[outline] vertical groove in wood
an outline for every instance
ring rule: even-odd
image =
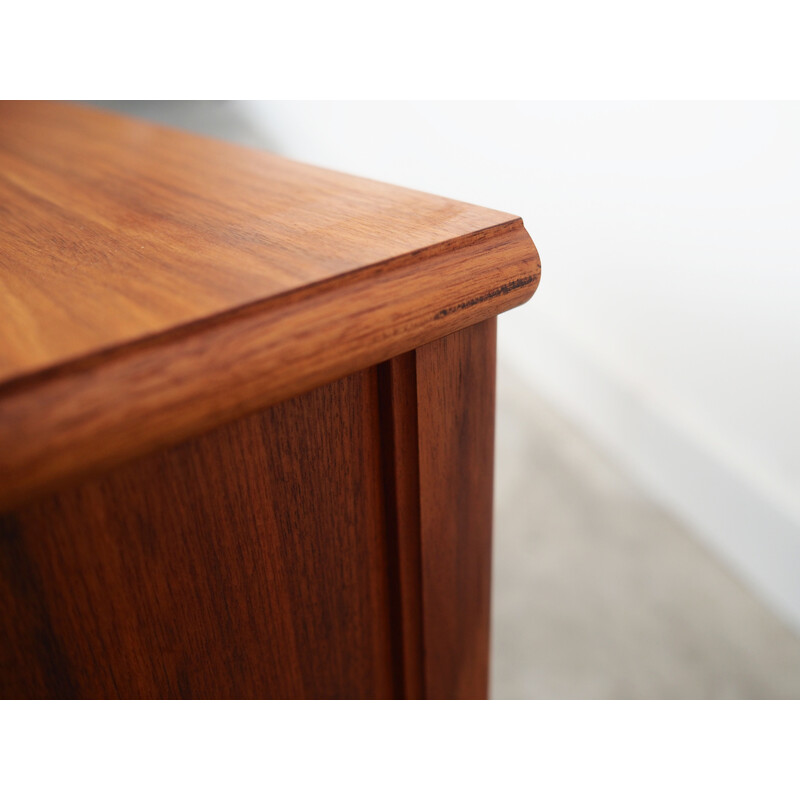
[[[386,515],[386,533],[391,556],[390,567],[393,642],[397,690],[397,696],[407,699],[425,698],[420,541],[419,490],[419,464],[416,379],[416,352],[412,351],[379,365],[378,370]]]
[[[416,351],[416,372],[418,419],[422,599],[424,611],[425,696],[432,699],[485,699],[488,689],[495,384],[496,318],[492,319],[425,345]]]

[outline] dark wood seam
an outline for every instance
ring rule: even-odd
[[[406,699],[421,699],[425,698],[424,663],[424,641],[422,596],[420,509],[419,504],[419,459],[416,384],[416,353],[411,351],[379,365],[378,372],[386,529],[391,603],[390,610],[396,689],[396,696]]]

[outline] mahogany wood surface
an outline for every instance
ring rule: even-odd
[[[0,508],[8,508],[54,489],[385,360],[493,316],[530,298],[539,281],[539,257],[519,218],[459,202],[302,165],[274,156],[80,106],[42,103],[2,103],[0,113]]]
[[[529,299],[539,283],[540,259],[519,217],[345,175],[76,105],[0,102],[0,698],[482,698],[488,682],[496,315]]]
[[[394,607],[393,627],[402,659],[399,667],[402,678],[403,696],[408,699],[426,698],[425,690],[424,615],[422,589],[422,543],[420,519],[420,479],[419,462],[421,445],[417,421],[417,375],[416,354],[413,350],[381,365],[378,372],[381,395],[383,456],[386,506],[386,534],[396,558],[396,566],[393,572],[393,588],[397,601]]]
[[[496,318],[421,347],[416,353],[419,451],[419,488],[426,697],[436,699],[483,699],[488,691],[495,386]]]
[[[399,599],[394,623],[401,642],[404,696],[408,698],[451,699],[485,699],[488,689],[495,376],[496,322],[494,318],[428,344],[379,367],[384,426],[383,446],[386,475],[387,534],[397,558],[395,590]]]
[[[208,139],[88,107],[54,103],[12,102],[0,104],[0,201],[4,211],[0,245],[3,255],[3,292],[7,311],[0,320],[0,380],[6,381],[227,312],[514,220],[511,215],[292,162],[274,155]]]
[[[0,517],[0,698],[388,698],[401,695],[391,635],[390,556],[385,535],[377,370],[373,368],[356,374],[16,510]]]
[[[486,697],[488,674],[495,320],[491,320],[121,467],[0,516],[0,698],[398,698],[473,699]]]

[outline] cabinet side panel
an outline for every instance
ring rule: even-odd
[[[485,699],[488,689],[488,674],[495,385],[496,318],[422,346],[416,351],[417,377],[422,587],[426,695],[436,699]]]
[[[373,368],[348,377],[0,517],[0,696],[7,698],[381,698],[394,696],[397,678],[392,663],[377,375]]]

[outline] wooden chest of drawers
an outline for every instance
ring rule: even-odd
[[[539,258],[518,217],[288,161],[279,157],[81,107],[41,103],[0,103],[0,697],[58,698],[477,698],[487,692],[496,315],[529,299],[539,282]]]

